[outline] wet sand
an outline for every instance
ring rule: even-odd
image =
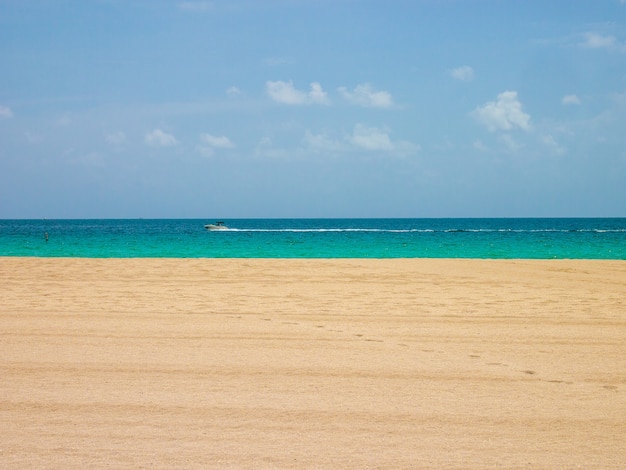
[[[278,260],[64,259],[0,258],[0,468],[474,468],[626,468],[626,261],[432,260]]]

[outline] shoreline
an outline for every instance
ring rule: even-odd
[[[625,313],[626,263],[622,260],[404,258],[400,259],[118,258],[66,258],[0,257],[0,278],[3,284],[0,308],[0,415],[6,424],[0,432],[0,465],[4,468],[72,467],[301,468],[553,468],[558,467],[619,468],[626,464],[622,435],[626,434]]]

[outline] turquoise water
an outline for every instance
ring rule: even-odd
[[[119,258],[139,257],[214,258],[515,258],[538,259],[565,258],[592,259],[626,259],[626,218],[596,218],[590,219],[543,218],[539,219],[256,219],[224,220],[229,230],[209,233],[203,225],[214,220],[177,219],[139,220],[0,220],[0,256]]]

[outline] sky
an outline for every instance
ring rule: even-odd
[[[0,0],[0,218],[227,218],[359,217],[626,217],[626,0],[9,0]]]

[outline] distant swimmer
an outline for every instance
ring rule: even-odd
[[[48,242],[49,236],[47,232],[44,233],[45,239],[45,241]]]

